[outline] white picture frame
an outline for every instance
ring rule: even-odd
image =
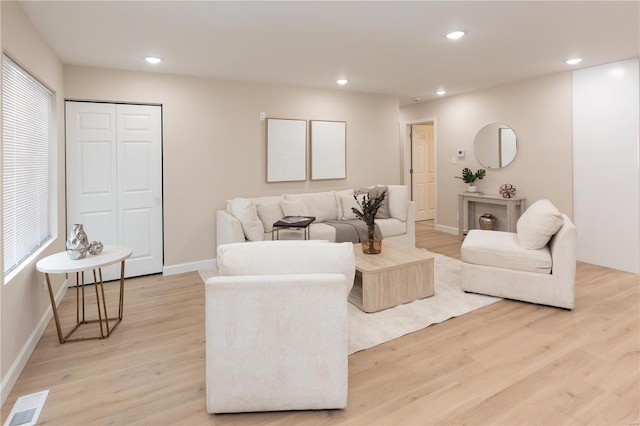
[[[346,121],[338,121],[311,120],[310,124],[311,160],[311,180],[342,179],[346,179]]]
[[[306,151],[307,143],[306,132],[307,124],[306,120],[292,119],[267,118],[266,120],[267,132],[267,174],[266,179],[268,183],[277,182],[306,181],[307,177],[306,166],[307,162],[306,157]]]

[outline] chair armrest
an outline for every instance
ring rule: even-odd
[[[550,241],[549,246],[553,264],[552,267],[552,275],[559,276],[571,281],[575,281],[576,259],[577,237],[577,231],[575,226],[567,216],[563,214],[563,225]]]
[[[216,213],[216,246],[220,246],[221,244],[225,244],[241,242],[245,242],[246,240],[241,224],[233,215],[224,210],[218,210]]]

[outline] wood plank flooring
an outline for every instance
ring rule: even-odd
[[[51,322],[1,411],[3,424],[18,396],[51,389],[38,425],[454,425],[461,424],[504,425],[637,425],[640,418],[640,276],[580,262],[577,269],[576,308],[571,311],[513,301],[503,301],[355,354],[349,357],[349,402],[346,410],[208,415],[205,409],[204,289],[197,272],[167,277],[159,275],[126,280],[124,320],[110,338],[59,345],[54,326]],[[459,259],[460,245],[457,236],[436,231],[428,222],[416,225],[417,245]],[[74,292],[69,291],[60,307],[64,329],[75,320]],[[107,296],[115,298],[117,283],[108,283]]]

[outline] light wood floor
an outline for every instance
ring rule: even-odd
[[[1,411],[3,424],[17,397],[50,388],[50,393],[38,423],[44,425],[185,425],[228,424],[297,425],[417,425],[421,424],[580,425],[637,425],[640,418],[640,351],[639,276],[580,262],[577,269],[576,308],[571,311],[506,300],[353,355],[349,357],[349,402],[346,410],[215,415],[205,413],[204,288],[196,272],[170,277],[153,276],[127,280],[124,321],[109,339],[59,345],[54,326],[50,324]],[[428,224],[417,224],[417,245],[459,259],[460,243],[456,236],[437,232]],[[61,305],[63,325],[74,321],[74,298],[70,290]],[[110,294],[115,286],[108,284]]]

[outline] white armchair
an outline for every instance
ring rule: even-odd
[[[480,230],[470,230],[461,247],[462,271],[462,287],[465,291],[565,308],[573,309],[575,301],[576,237],[576,227],[567,216],[561,213],[547,200],[540,200],[529,207],[517,223],[518,233]]]
[[[347,403],[347,297],[354,282],[355,266],[352,244],[315,241],[264,241],[260,242],[227,244],[218,247],[218,275],[206,280],[206,388],[207,410],[212,413],[345,408]]]

